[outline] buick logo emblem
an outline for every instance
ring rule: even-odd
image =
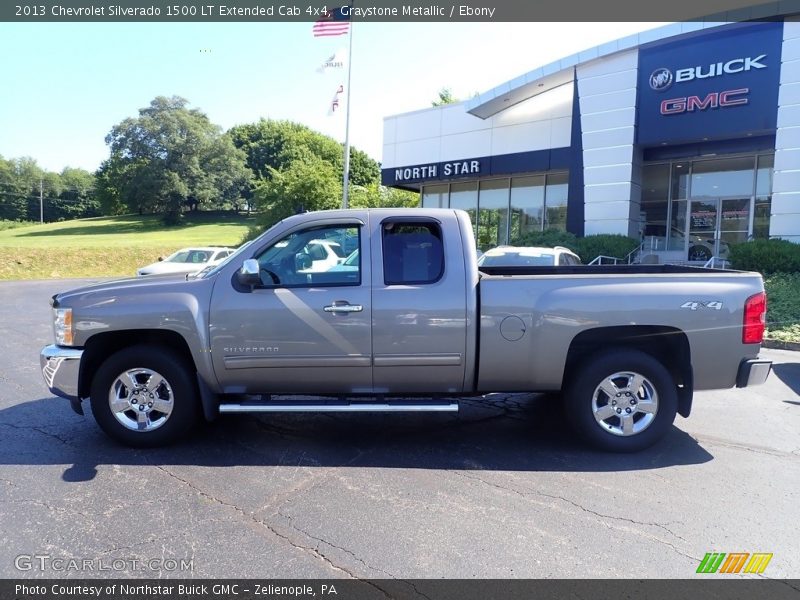
[[[649,78],[649,84],[651,88],[656,91],[664,91],[672,85],[673,81],[673,73],[667,68],[659,68],[652,72]]]

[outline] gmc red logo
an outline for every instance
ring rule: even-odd
[[[662,115],[667,115],[733,106],[744,105],[749,104],[749,99],[746,97],[749,92],[749,87],[719,92],[711,92],[702,99],[698,96],[692,96],[663,100],[660,106],[660,111]]]

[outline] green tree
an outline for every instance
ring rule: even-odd
[[[343,145],[332,138],[312,130],[304,125],[288,121],[263,119],[256,123],[235,126],[229,132],[235,146],[247,154],[247,165],[258,179],[271,179],[273,171],[283,171],[294,161],[309,154],[317,157],[333,166],[340,180],[343,176]],[[351,147],[350,174],[350,184],[365,186],[379,182],[380,170],[379,164],[362,151]]]
[[[271,169],[268,178],[258,184],[254,193],[254,199],[260,214],[256,228],[249,233],[251,238],[282,219],[300,212],[340,208],[342,192],[342,185],[333,166],[314,154],[307,153],[293,161],[283,170]]]
[[[22,184],[18,174],[16,161],[9,159],[5,159],[0,156],[0,219],[18,221],[27,219],[27,196],[28,192]]]
[[[129,118],[114,126],[106,139],[111,152],[98,171],[98,188],[103,207],[116,212],[122,207],[133,212],[156,212],[164,214],[168,222],[177,219],[184,208],[221,208],[233,198],[237,198],[249,183],[250,174],[245,165],[245,154],[235,147],[230,136],[222,134],[219,127],[211,123],[207,116],[199,110],[187,108],[188,100],[175,96],[168,98],[160,96],[152,100],[149,107],[140,109],[138,118]]]
[[[52,214],[51,220],[82,218],[100,216],[100,205],[95,196],[95,175],[83,169],[67,167],[62,170],[60,177],[61,191],[57,198],[52,198],[47,206]]]
[[[366,186],[353,186],[350,191],[350,206],[353,208],[367,208],[414,207],[419,204],[419,195],[416,193],[389,187],[378,185],[377,183]]]
[[[454,96],[450,88],[444,87],[438,93],[438,98],[431,103],[433,107],[443,106],[444,105],[453,104],[459,102],[460,100]]]

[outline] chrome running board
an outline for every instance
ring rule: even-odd
[[[316,403],[298,402],[294,403],[226,403],[219,406],[219,413],[252,413],[275,412],[456,412],[460,409],[457,402],[432,403],[388,403],[352,402],[324,402]]]

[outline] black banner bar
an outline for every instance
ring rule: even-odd
[[[0,3],[0,21],[23,22],[306,22],[318,20],[323,13],[344,5],[345,17],[355,22],[488,22],[652,21],[739,21],[771,18],[779,14],[800,13],[800,0],[787,0],[754,5],[752,0],[673,0],[669,2],[654,2],[638,0],[553,0],[549,1],[521,0],[464,0],[441,2],[434,0],[360,0],[353,3],[342,0],[327,3],[323,0],[288,0],[281,2],[265,0],[6,0]]]
[[[706,599],[747,600],[755,599],[786,600],[800,598],[800,580],[736,579],[657,580],[448,580],[252,580],[122,579],[0,580],[0,598],[4,600],[170,600],[367,600],[507,600],[554,599],[615,600],[627,599],[646,600]]]

